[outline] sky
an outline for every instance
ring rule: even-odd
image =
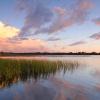
[[[0,0],[0,51],[7,52],[100,52],[100,0]]]

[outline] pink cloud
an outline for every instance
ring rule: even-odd
[[[10,41],[9,40],[9,39],[0,38],[0,51],[14,52],[35,52],[42,51],[40,52],[45,51],[49,51],[50,50],[46,45],[48,44],[44,41],[39,39],[32,40],[32,39],[27,40],[23,40],[19,42],[14,42],[14,43]]]
[[[92,21],[97,25],[100,26],[100,18],[97,18]]]
[[[67,13],[66,10],[66,9],[59,7],[54,7],[53,11],[54,9],[54,13],[56,13],[60,15],[65,15]]]
[[[71,9],[69,8],[63,9],[65,8],[60,7],[56,7],[52,10],[56,12],[54,13],[57,14],[56,18],[49,27],[43,28],[41,28],[35,32],[35,34],[42,33],[49,33],[49,34],[57,32],[69,27],[70,27],[75,24],[81,24],[86,21],[87,18],[90,10],[93,8],[93,3],[89,0],[75,0],[77,1],[74,5],[73,4]]]
[[[93,7],[93,2],[92,4],[91,0],[75,0],[75,2],[69,7],[64,8],[59,6],[52,8],[54,9],[49,9],[49,8],[42,4],[43,3],[39,1],[33,2],[34,6],[32,6],[30,2],[26,0],[23,0],[26,2],[22,2],[22,0],[18,2],[21,4],[18,5],[18,9],[21,11],[25,11],[26,13],[25,21],[24,26],[23,26],[19,35],[19,37],[25,37],[29,36],[28,37],[35,34],[35,35],[38,34],[42,34],[40,33],[44,34],[44,33],[48,34],[55,33],[71,26],[75,24],[79,24],[85,22],[88,16],[89,12]],[[34,30],[32,31],[30,33],[30,30]],[[46,24],[47,26],[44,25]]]

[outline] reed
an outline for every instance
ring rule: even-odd
[[[0,59],[0,85],[1,89],[3,87],[12,85],[13,83],[17,83],[19,81],[23,81],[23,82],[27,80],[28,79],[32,79],[32,78],[36,80],[39,79],[43,78],[47,78],[51,75],[53,75],[58,71],[59,71],[63,70],[64,74],[66,71],[70,71],[72,72],[79,66],[78,62],[64,61],[57,61],[41,60],[21,60],[15,59],[17,60],[7,59]]]

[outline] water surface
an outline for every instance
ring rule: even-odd
[[[8,76],[7,77],[7,73],[12,70],[13,71],[12,69],[8,69],[2,75],[6,76],[4,77],[6,78],[2,78],[0,73],[0,83],[3,83],[1,84],[0,85],[0,100],[100,100],[100,56],[52,56],[44,56],[46,57],[40,56],[42,57],[5,57],[2,59],[22,59],[33,60],[31,59],[41,60],[41,59],[46,62],[48,60],[54,61],[58,60],[70,62],[76,62],[80,63],[76,66],[76,64],[71,66],[63,67],[63,65],[62,64],[60,68],[56,67],[50,67],[51,65],[48,67],[38,67],[37,69],[37,65],[33,67],[33,71],[31,71],[28,67],[30,66],[26,64],[26,65],[22,67],[21,72],[20,71],[17,67],[16,71],[17,73],[13,75],[18,76],[15,78],[14,76],[13,81],[7,80],[14,74],[8,74]],[[25,73],[25,69],[27,70],[26,73]],[[4,70],[2,69],[0,69],[0,70]],[[27,73],[28,71],[28,74],[25,74]],[[49,71],[48,69],[49,67]],[[20,79],[19,77],[20,75]]]

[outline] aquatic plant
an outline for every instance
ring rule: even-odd
[[[0,88],[7,86],[9,86],[13,84],[13,83],[17,83],[19,81],[23,81],[23,82],[27,80],[28,79],[32,79],[32,78],[36,80],[42,78],[47,78],[51,75],[53,75],[58,71],[63,70],[64,74],[66,71],[70,71],[73,72],[78,66],[79,65],[78,62],[64,61],[57,61],[41,60],[21,60],[15,59],[17,60],[13,59],[15,60],[9,59],[0,59]]]

